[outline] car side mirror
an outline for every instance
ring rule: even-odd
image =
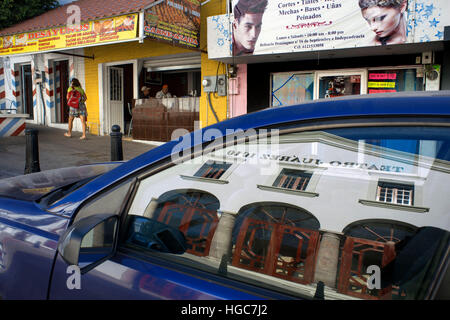
[[[183,254],[187,249],[187,242],[183,233],[179,230],[163,223],[144,217],[130,215],[129,218],[127,241],[130,244],[136,245],[152,250],[161,252],[177,254]]]
[[[105,260],[106,258],[110,257],[114,250],[114,242],[116,234],[118,219],[116,215],[105,214],[101,215],[96,215],[85,218],[78,221],[68,228],[62,236],[58,245],[58,251],[66,263],[70,265],[74,265],[79,267],[82,273],[86,272]]]

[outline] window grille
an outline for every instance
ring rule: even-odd
[[[308,184],[313,174],[303,171],[297,170],[283,169],[280,174],[277,178],[273,185],[275,187],[303,191],[305,191]]]
[[[208,161],[196,172],[194,176],[199,177],[214,179],[220,179],[224,173],[228,170],[231,165],[230,163],[222,162],[218,162]]]
[[[413,195],[414,187],[410,185],[396,184],[380,182],[377,189],[377,195],[376,200],[381,202],[399,204],[404,205],[408,205],[413,206]]]

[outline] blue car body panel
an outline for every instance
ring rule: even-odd
[[[83,290],[68,290],[66,283],[67,275],[66,271],[67,265],[57,253],[57,246],[60,237],[70,224],[70,221],[80,204],[93,195],[121,179],[169,157],[182,139],[165,144],[121,165],[90,182],[61,199],[46,210],[31,202],[0,198],[0,299],[102,299],[258,299],[265,298],[284,299],[289,297],[272,291],[226,279],[219,281],[218,275],[209,275],[200,271],[186,267],[172,268],[165,266],[157,259],[153,261],[137,259],[119,250],[112,258],[82,276]],[[185,150],[200,144],[211,141],[211,137],[207,137],[203,134],[209,129],[216,129],[217,136],[227,135],[227,129],[240,129],[261,128],[301,121],[316,120],[339,120],[363,117],[411,116],[424,117],[430,116],[446,118],[450,116],[450,94],[441,92],[432,98],[420,95],[398,97],[368,98],[362,97],[339,100],[314,102],[296,106],[271,109],[228,120],[189,134],[189,145],[182,145]]]
[[[33,203],[8,199],[2,199],[0,203],[1,207],[0,214],[0,297],[4,299],[46,299],[54,259],[59,238],[69,224],[69,219],[44,212]]]
[[[58,254],[56,262],[50,293],[50,299],[93,299],[97,300],[106,299],[127,299],[138,300],[147,299],[151,300],[158,299],[167,300],[171,299],[182,300],[233,300],[292,299],[292,297],[234,281],[229,281],[224,278],[189,268],[152,258],[140,259],[119,251],[110,259],[80,277],[81,290],[69,290],[66,285],[67,273],[66,274],[67,265]]]

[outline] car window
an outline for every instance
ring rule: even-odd
[[[313,298],[319,283],[325,286],[325,299],[427,299],[449,284],[442,282],[449,250],[450,224],[448,213],[450,198],[442,194],[449,180],[450,165],[445,155],[450,137],[449,128],[393,127],[352,128],[321,131],[295,131],[291,126],[289,131],[260,131],[258,136],[248,133],[246,140],[223,145],[219,142],[201,153],[176,160],[177,164],[154,174],[150,172],[141,177],[127,215],[153,219],[179,229],[185,235],[188,249],[179,259],[194,267],[211,266],[224,276],[304,297]],[[139,250],[151,256],[152,251],[144,242]],[[132,232],[140,232],[138,227],[130,226]]]
[[[74,222],[75,222],[92,215],[103,214],[109,214],[120,215],[126,204],[127,198],[135,181],[136,180],[132,178],[127,179],[127,180],[120,182],[95,196],[89,199],[86,203],[81,206],[79,211],[75,214]]]

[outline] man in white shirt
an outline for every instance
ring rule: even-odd
[[[164,84],[161,91],[158,91],[155,97],[159,99],[166,98],[172,98],[172,96],[170,92],[169,93],[168,85],[166,84]]]

